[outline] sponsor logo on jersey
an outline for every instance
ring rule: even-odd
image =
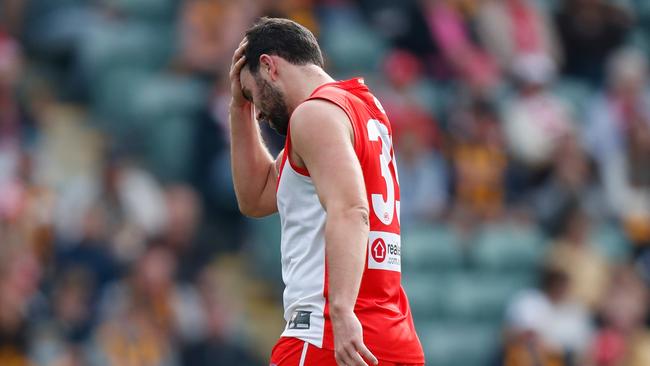
[[[386,257],[386,245],[383,239],[379,238],[375,240],[374,240],[372,244],[371,245],[371,255],[373,258],[377,263],[383,263]]]
[[[297,310],[293,312],[293,313],[287,327],[289,329],[310,329],[310,319],[311,311],[305,311]]]
[[[401,272],[401,243],[400,236],[394,233],[379,231],[369,231],[368,260],[368,269],[380,269]]]

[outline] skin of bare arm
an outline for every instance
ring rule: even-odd
[[[365,264],[369,226],[368,219],[369,210],[362,170],[353,147],[354,137],[350,121],[345,113],[338,107],[328,102],[316,100],[311,100],[300,105],[293,114],[291,122],[292,158],[295,163],[308,169],[322,205],[327,213],[325,234],[326,250],[329,278],[329,296],[330,314],[333,326],[336,360],[341,365],[355,366],[367,365],[366,361],[377,365],[377,360],[363,343],[362,326],[354,313],[354,309]]]
[[[265,145],[261,136],[259,125],[254,116],[252,103],[247,100],[242,93],[242,88],[240,78],[241,71],[245,63],[245,57],[243,53],[247,44],[245,38],[234,53],[229,76],[230,80],[232,97],[229,110],[231,162],[233,182],[240,211],[245,215],[251,217],[262,217],[277,212],[276,193],[275,189],[278,178],[278,160],[274,160]]]

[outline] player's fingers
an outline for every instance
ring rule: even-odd
[[[234,67],[237,73],[238,72],[239,72],[244,64],[246,60],[246,56],[244,55],[242,55],[239,60],[235,63]]]
[[[238,47],[233,54],[232,61],[231,63],[234,64],[242,55],[245,50],[246,46],[247,46],[248,42],[245,38],[239,45]]]
[[[369,361],[374,365],[378,365],[378,360],[370,351],[365,345],[363,342],[359,342],[357,346],[357,350],[361,356],[365,359]]]
[[[368,365],[357,351],[353,349],[352,348],[349,352],[349,359],[351,360],[349,364],[351,366],[368,366]]]
[[[338,354],[340,362],[340,365],[349,366],[363,366],[366,364],[359,364],[353,355],[358,355],[353,345],[349,344],[342,347]]]
[[[246,57],[243,53],[247,44],[248,43],[245,43],[237,49],[233,55],[230,71],[231,78],[236,71],[237,73],[236,66],[239,62],[241,64],[241,59]]]
[[[240,82],[239,81],[239,75],[243,66],[244,65],[246,60],[245,56],[243,56],[234,64],[233,64],[230,70],[229,76],[232,81]]]
[[[232,59],[231,60],[231,64],[234,64],[241,55],[243,51],[243,47],[245,47],[241,44],[240,44],[233,53]]]
[[[248,44],[248,41],[243,41],[238,47],[235,53],[235,56],[240,57],[245,51]]]
[[[231,74],[235,68],[235,64],[236,66],[238,62],[242,60],[241,59],[245,57],[244,55],[240,55],[236,58],[238,59],[233,59],[233,63],[232,61],[230,68]]]
[[[335,358],[337,365],[338,366],[347,366],[346,357],[341,353],[344,353],[340,351],[336,351],[335,354]]]
[[[343,347],[341,353],[343,356],[342,358],[346,365],[351,366],[368,366],[366,362],[362,358],[357,351],[356,347],[353,343],[349,343],[349,344]]]
[[[242,56],[233,66],[233,70],[232,70],[234,78],[235,77],[239,77],[241,70],[246,61],[246,57],[244,56]]]

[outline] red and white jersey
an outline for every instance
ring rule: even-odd
[[[414,326],[406,294],[401,286],[401,279],[399,203],[400,195],[397,172],[392,143],[390,123],[380,103],[369,91],[360,78],[325,84],[316,89],[307,100],[325,100],[338,106],[347,114],[354,132],[354,149],[362,168],[370,211],[368,244],[366,263],[354,312],[363,326],[364,342],[380,360],[404,363],[424,363],[424,356]],[[329,317],[328,300],[328,277],[325,250],[325,235],[326,213],[320,202],[308,171],[293,164],[290,159],[291,141],[289,128],[277,188],[277,204],[281,220],[282,232],[281,242],[283,279],[286,286],[284,293],[284,316],[287,323],[282,336],[298,338],[321,348],[334,349],[332,328]]]

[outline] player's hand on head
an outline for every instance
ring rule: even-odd
[[[365,345],[363,339],[362,325],[354,313],[351,310],[349,313],[336,316],[332,316],[332,322],[334,335],[335,351],[335,358],[339,366],[359,366],[378,365],[378,360]]]
[[[246,61],[246,58],[244,54],[248,42],[245,37],[240,43],[233,55],[229,75],[230,80],[232,97],[231,106],[237,108],[241,108],[248,107],[250,102],[245,98],[242,92],[242,87],[240,79],[241,71]]]

